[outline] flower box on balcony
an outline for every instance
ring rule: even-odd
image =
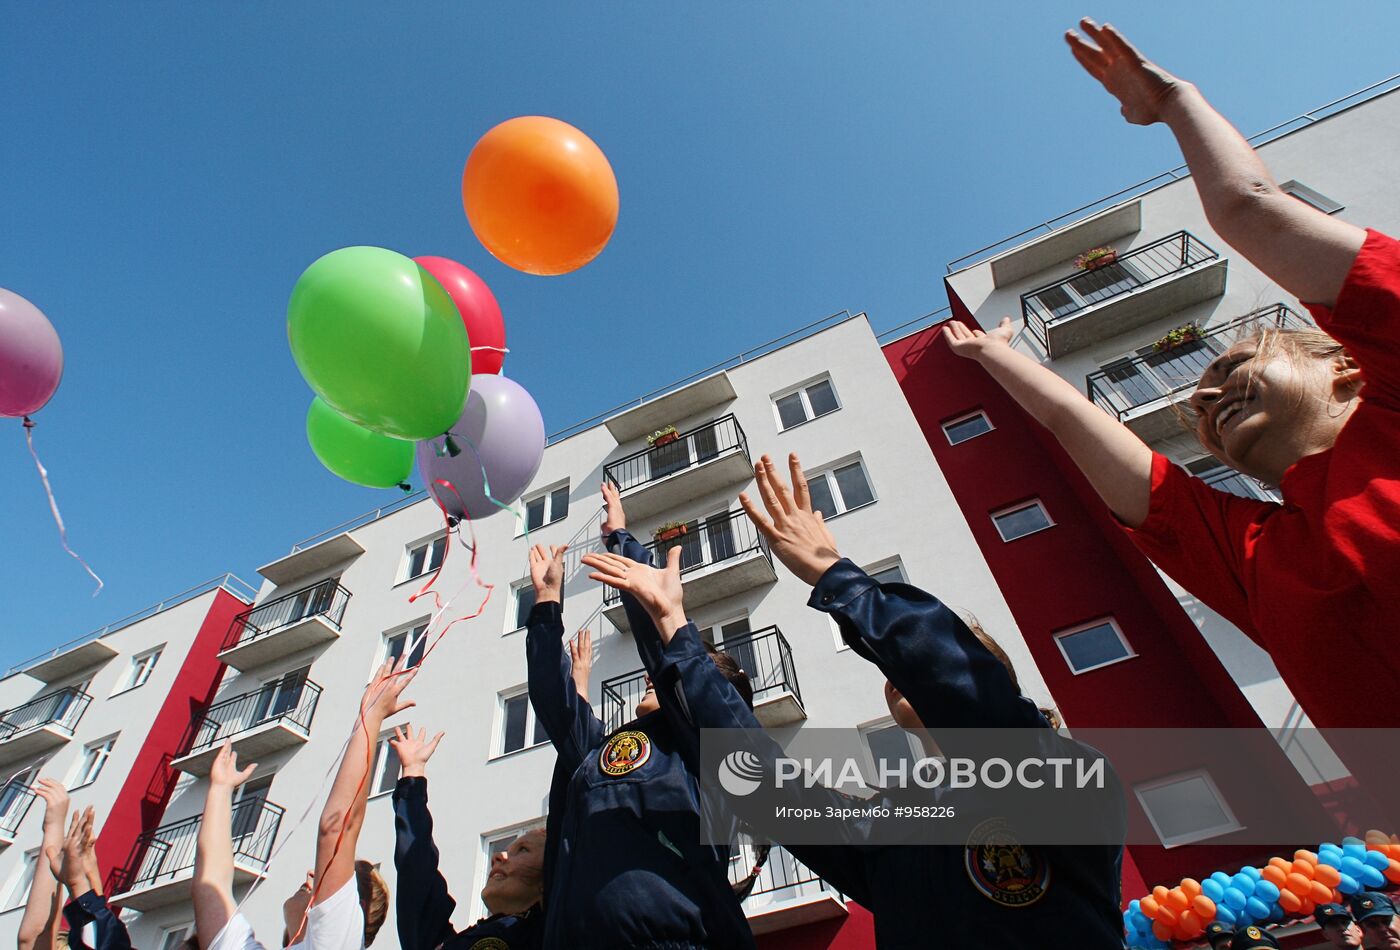
[[[1114,264],[1117,259],[1117,251],[1110,247],[1098,247],[1086,251],[1077,256],[1074,263],[1077,270],[1091,271]]]
[[[1158,353],[1167,352],[1183,345],[1201,340],[1204,335],[1203,329],[1196,321],[1176,328],[1165,335],[1153,344],[1153,350]]]
[[[688,525],[676,522],[671,522],[658,527],[654,533],[654,540],[661,542],[673,540],[683,536],[688,533]]]
[[[674,425],[668,425],[654,432],[648,436],[648,445],[654,447],[665,445],[676,441],[679,437],[678,431]]]

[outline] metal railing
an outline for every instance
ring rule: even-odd
[[[246,603],[250,603],[255,599],[256,589],[233,573],[226,573],[196,585],[88,633],[70,640],[9,667],[3,678],[25,670],[80,645],[103,637],[186,602],[208,591],[222,589]]]
[[[228,650],[261,637],[307,617],[322,616],[338,630],[351,594],[335,577],[256,606],[234,618],[222,649]]]
[[[16,780],[12,780],[0,788],[0,836],[13,838],[32,804],[37,796],[32,787]]]
[[[1117,256],[1114,263],[1080,271],[1021,295],[1022,309],[1026,324],[1042,345],[1048,347],[1048,328],[1077,316],[1090,307],[1149,285],[1194,266],[1218,258],[1217,253],[1184,229],[1145,246]]]
[[[815,891],[828,891],[834,894],[840,893],[780,845],[774,844],[747,897],[746,902],[758,896],[770,894],[790,888],[802,888],[804,893]],[[741,836],[740,842],[732,850],[728,874],[731,884],[737,884],[751,873],[758,856],[757,852],[759,846],[745,836]]]
[[[126,892],[170,882],[194,868],[197,838],[202,816],[195,817],[156,828],[139,836],[134,846],[132,864],[115,874],[114,891]],[[284,811],[282,807],[253,796],[234,803],[232,807],[232,841],[235,861],[261,872],[266,870]]]
[[[24,704],[0,713],[0,741],[8,740],[21,733],[48,725],[58,726],[71,733],[85,712],[92,699],[90,695],[75,687],[67,687],[41,696]]]
[[[731,414],[677,434],[674,440],[662,445],[651,446],[605,465],[603,474],[622,492],[704,464],[738,448],[748,458],[748,449],[745,435],[735,416]]]
[[[715,647],[720,652],[732,656],[749,677],[756,705],[769,697],[787,690],[801,703],[801,695],[791,648],[777,626],[770,626],[751,632],[729,636]],[[645,670],[635,670],[607,679],[602,685],[604,720],[607,729],[611,732],[634,717],[636,705],[645,693]]]
[[[669,548],[678,546],[682,548],[681,563],[681,576],[697,569],[742,557],[756,551],[760,552],[771,561],[771,557],[758,531],[741,509],[727,514],[686,522],[686,533],[669,540],[655,540],[645,545],[655,564],[664,564]],[[604,605],[621,603],[621,593],[612,587],[604,587]]]
[[[1206,484],[1218,489],[1241,497],[1265,501],[1280,502],[1282,498],[1281,494],[1274,490],[1265,486],[1255,479],[1228,467],[1222,465],[1220,468],[1199,476]]]
[[[191,723],[190,736],[184,755],[206,750],[256,727],[278,722],[295,727],[308,736],[322,687],[306,678],[304,673],[290,673],[277,680],[266,684],[257,690],[215,703]]]
[[[1195,387],[1204,371],[1214,359],[1239,340],[1260,329],[1292,329],[1312,327],[1311,323],[1282,303],[1275,303],[1205,331],[1193,339],[1158,351],[1149,352],[1117,362],[1086,377],[1087,394],[1093,402],[1122,421],[1132,410]]]

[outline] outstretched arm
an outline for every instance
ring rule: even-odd
[[[34,874],[25,910],[18,927],[18,950],[53,950],[56,944],[62,904],[57,880],[47,856],[60,854],[64,843],[64,828],[70,801],[65,789],[59,782],[49,778],[40,778],[32,789],[45,803],[41,858],[35,862]]]
[[[320,818],[316,853],[314,905],[332,897],[353,878],[356,846],[367,806],[373,753],[384,720],[415,705],[412,701],[402,701],[399,697],[416,675],[418,668],[406,669],[408,657],[405,653],[396,664],[390,661],[381,666],[366,689],[361,701],[360,713]]]
[[[591,631],[586,627],[579,630],[573,639],[569,641],[569,655],[571,667],[571,674],[577,695],[585,703],[589,703],[589,682],[593,663]]]
[[[70,944],[80,950],[87,950],[82,935],[83,928],[90,923],[95,924],[96,938],[96,950],[131,950],[130,938],[124,924],[111,910],[102,896],[92,885],[88,870],[95,862],[94,846],[95,836],[93,831],[94,811],[89,806],[82,815],[76,816],[63,845],[62,854],[57,875],[74,897],[64,908],[64,915],[68,922]]]
[[[440,732],[430,740],[422,728],[415,739],[412,729],[397,728],[391,743],[399,757],[402,772],[393,794],[396,836],[394,861],[398,879],[395,891],[397,928],[402,950],[432,950],[453,935],[450,919],[456,904],[439,869],[439,853],[433,839],[433,824],[427,801],[426,764],[444,734]]]
[[[1152,452],[1132,431],[1088,400],[1058,374],[1009,346],[1013,331],[1008,317],[990,332],[971,329],[959,321],[951,321],[944,327],[944,337],[953,353],[977,361],[1025,411],[1050,430],[1113,513],[1128,526],[1136,529],[1146,518],[1149,510]]]
[[[257,765],[251,764],[240,770],[230,740],[225,740],[211,766],[208,789],[197,840],[191,895],[195,919],[195,931],[206,947],[215,939],[235,913],[236,903],[233,896],[234,862],[232,843],[232,801],[234,790],[252,775]]]
[[[652,565],[652,556],[645,546],[627,530],[625,515],[618,488],[605,479],[601,489],[605,505],[605,513],[600,532],[608,552],[639,564]],[[656,630],[645,609],[628,590],[620,590],[621,599],[641,662],[648,675],[655,675],[661,660],[661,647]]]
[[[1146,59],[1110,25],[1099,26],[1087,18],[1080,23],[1087,37],[1070,30],[1065,36],[1077,61],[1119,101],[1127,121],[1144,126],[1163,121],[1175,135],[1198,189],[1208,220],[1217,233],[1273,280],[1304,302],[1333,305],[1366,235],[1362,229],[1328,215],[1280,190],[1259,155],[1230,123],[1214,110],[1193,84],[1180,80]]]
[[[530,703],[556,750],[561,767],[571,773],[602,737],[603,727],[591,707],[580,695],[573,679],[570,661],[563,647],[562,598],[563,561],[566,546],[543,547],[536,544],[529,553],[531,578],[536,594],[536,601],[527,621],[526,649]]]

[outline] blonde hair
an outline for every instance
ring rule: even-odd
[[[371,945],[386,919],[390,894],[387,884],[374,865],[364,859],[356,859],[355,864],[355,874],[358,892],[365,919],[364,942],[366,946]]]
[[[1018,693],[1022,692],[1014,666],[1011,660],[995,639],[988,634],[974,617],[968,617],[965,624],[978,640],[1005,668],[1014,688]],[[1053,708],[1041,706],[1039,710],[1049,723],[1052,729],[1060,729],[1062,722],[1058,714]]]

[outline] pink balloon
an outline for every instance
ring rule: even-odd
[[[413,259],[442,284],[455,304],[465,324],[471,349],[472,375],[499,373],[504,359],[505,333],[502,314],[497,301],[492,292],[481,278],[465,266],[449,259],[432,256],[422,256]]]
[[[0,287],[0,416],[25,416],[36,412],[46,404],[58,387],[62,375],[63,363],[62,347],[56,331],[41,311],[26,299]]]

